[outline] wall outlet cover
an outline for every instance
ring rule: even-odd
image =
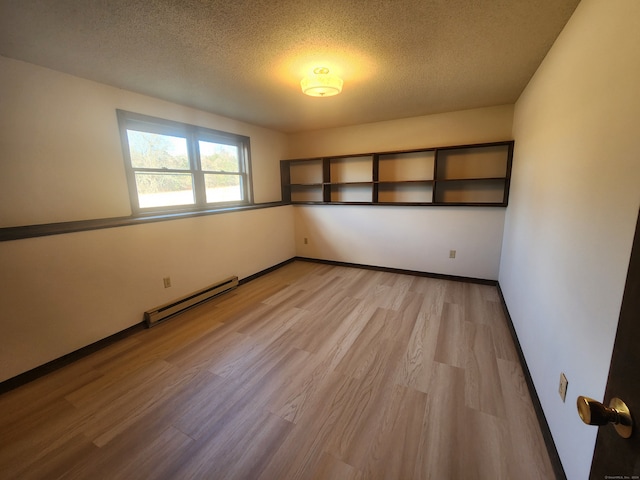
[[[568,380],[564,373],[561,373],[560,378],[559,389],[559,393],[561,398],[564,403],[566,399],[567,390],[568,386]]]

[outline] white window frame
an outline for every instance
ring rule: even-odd
[[[117,109],[117,114],[130,200],[133,216],[152,214],[187,212],[212,211],[232,207],[253,205],[250,151],[250,141],[249,137],[135,113]],[[141,168],[132,166],[127,130],[131,130],[186,138],[189,161],[189,168],[185,170],[161,168]],[[141,207],[136,182],[136,172],[155,173],[187,173],[192,175],[194,198],[194,204],[153,207]],[[199,141],[213,142],[237,147],[239,156],[239,172],[224,172],[206,171],[201,168]],[[238,175],[241,188],[241,200],[231,201],[206,202],[205,175]]]

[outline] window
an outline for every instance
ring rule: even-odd
[[[249,147],[249,138],[243,136],[117,110],[132,208],[134,214],[147,213],[204,210],[251,204],[251,189]]]

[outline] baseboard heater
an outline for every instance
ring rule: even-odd
[[[198,291],[176,300],[148,311],[144,312],[145,322],[149,328],[172,316],[196,305],[228,291],[238,286],[238,276],[233,276]]]

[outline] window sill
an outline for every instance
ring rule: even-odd
[[[10,227],[0,228],[0,242],[46,236],[63,234],[109,228],[113,228],[189,218],[203,216],[283,206],[288,204],[283,202],[271,202],[258,204],[186,212],[158,214],[147,214],[134,216],[84,220],[56,223]]]

